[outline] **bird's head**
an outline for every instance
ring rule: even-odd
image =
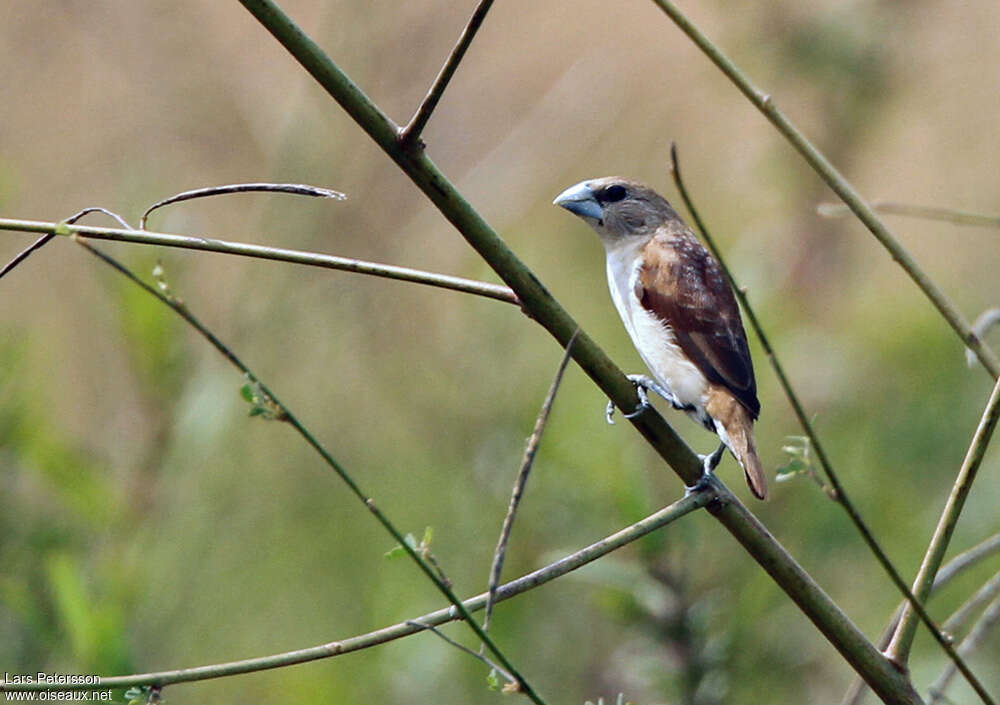
[[[678,219],[678,215],[664,198],[651,189],[638,182],[620,177],[605,177],[581,182],[563,191],[553,202],[580,217],[597,231],[605,245],[610,247],[623,241],[637,238],[646,239],[652,237],[660,226],[672,220]]]

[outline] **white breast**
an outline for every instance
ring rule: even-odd
[[[677,344],[671,328],[664,322],[642,307],[635,293],[640,269],[640,250],[646,243],[637,238],[637,242],[618,242],[607,248],[607,273],[612,299],[635,346],[656,380],[671,390],[681,404],[694,406],[699,411],[704,408],[708,382],[699,369],[686,358]]]

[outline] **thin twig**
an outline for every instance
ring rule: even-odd
[[[517,295],[524,310],[564,347],[579,325],[428,156],[425,150],[405,150],[398,141],[398,127],[273,0],[238,0],[267,29],[401,169]],[[907,677],[885,658],[859,629],[739,499],[716,479],[722,497],[708,507],[710,512],[759,564],[846,660],[888,705],[913,705],[922,702]],[[654,409],[631,419],[633,425],[687,486],[702,478],[702,461]],[[572,357],[617,408],[634,408],[640,400],[634,386],[594,340],[581,330]]]
[[[947,563],[938,573],[934,581],[933,590],[938,590],[964,571],[996,553],[1000,553],[1000,533],[996,533],[970,549],[960,554]]]
[[[399,141],[405,147],[411,148],[420,144],[420,136],[443,94],[485,18],[494,0],[481,0],[476,8],[453,49],[417,110],[407,125],[399,131]]]
[[[427,624],[414,620],[407,620],[405,624],[424,630],[429,630],[438,636],[452,646],[468,654],[481,661],[499,673],[510,683],[517,683],[516,679],[501,667],[483,655],[463,645],[447,636],[435,626]]]
[[[948,298],[920,268],[912,257],[849,183],[814,145],[798,130],[775,104],[771,97],[755,87],[741,70],[695,25],[669,0],[653,0],[671,19],[772,123],[823,179],[845,202],[928,297],[967,346],[973,350],[994,379],[1000,379],[1000,359],[978,339],[961,313]],[[932,628],[933,622],[918,602],[910,602],[911,607],[929,627],[938,642],[956,664],[984,702],[993,704],[993,700],[938,629]]]
[[[986,610],[965,639],[959,644],[958,651],[964,656],[968,656],[982,644],[988,634],[1000,621],[1000,598],[997,598]],[[933,705],[945,697],[944,692],[955,675],[956,670],[954,664],[948,664],[937,680],[929,688],[930,699],[928,705]]]
[[[142,230],[106,228],[39,221],[0,219],[0,230],[68,235],[77,234],[88,238],[198,250],[299,264],[376,276],[443,288],[519,305],[519,300],[509,287],[464,278],[354,259],[303,251],[269,247],[203,237],[160,233]]]
[[[1000,324],[1000,308],[991,308],[982,312],[975,320],[972,327],[978,338],[983,339],[992,327]],[[969,367],[973,367],[976,361],[974,352],[970,349],[966,347],[966,360]]]
[[[78,237],[77,242],[97,257],[130,279],[172,309],[199,332],[222,354],[241,371],[269,402],[280,411],[280,419],[290,424],[339,476],[357,498],[363,502],[368,509],[445,597],[449,600],[476,635],[515,679],[519,690],[523,692],[537,705],[545,705],[543,700],[510,662],[505,655],[466,610],[449,585],[438,575],[436,570],[405,539],[403,535],[377,506],[371,497],[364,493],[346,470],[297,418],[237,356],[208,329],[179,301],[163,294],[144,282],[117,261]]]
[[[996,553],[1000,553],[1000,533],[997,533],[955,557],[942,567],[938,572],[931,590],[931,595],[935,594],[963,572]],[[867,684],[859,678],[855,678],[841,701],[841,705],[859,705],[867,689]],[[897,607],[892,618],[880,637],[878,644],[881,649],[887,648],[895,631],[904,607],[907,603],[904,601]]]
[[[458,619],[457,610],[452,606],[364,634],[307,648],[239,661],[176,670],[100,678],[100,683],[53,684],[44,682],[28,683],[0,683],[0,692],[115,689],[147,685],[161,685],[204,680],[259,671],[333,657],[372,647],[420,632],[411,622],[438,626]],[[584,566],[679,519],[717,499],[712,491],[694,493],[611,535],[539,569],[501,586],[497,594],[497,601],[504,601],[552,581]],[[469,613],[485,609],[488,593],[482,593],[463,602]]]
[[[950,539],[990,441],[1000,415],[1000,379],[995,385],[964,459],[914,582],[913,592],[921,602],[925,601],[930,592],[937,571],[943,561]],[[916,617],[908,604],[904,609],[898,626],[886,652],[892,660],[902,665],[907,663],[916,628]],[[951,649],[950,641],[944,640],[947,645]],[[959,669],[968,677],[960,664]]]
[[[955,225],[1000,228],[1000,216],[987,215],[971,212],[939,207],[932,207],[888,201],[876,200],[870,203],[871,208],[876,211],[887,214],[947,222]],[[824,217],[838,217],[848,215],[851,211],[847,205],[832,203],[822,203],[817,206],[817,213]]]
[[[275,183],[242,183],[201,188],[185,191],[155,203],[148,208],[142,215],[139,222],[139,230],[145,230],[148,217],[155,210],[167,205],[187,200],[239,193],[254,192],[274,192],[340,200],[344,200],[348,197],[341,192],[325,188],[301,184]]]
[[[17,255],[0,270],[0,278],[2,278],[24,261],[32,254],[48,243],[51,239],[56,236],[52,233],[47,233],[38,238],[34,243]]]
[[[954,637],[965,625],[975,613],[1000,594],[1000,570],[964,603],[943,623],[942,628]]]
[[[6,275],[20,264],[33,253],[38,250],[50,241],[56,234],[56,229],[60,226],[53,224],[54,226],[51,232],[47,232],[30,246],[24,250],[0,270],[0,278]],[[99,207],[91,207],[83,209],[72,216],[62,223],[64,225],[72,224],[89,213],[98,212],[102,213],[111,217],[121,224],[126,228],[130,227],[120,216],[106,209]]]
[[[939,642],[946,646],[946,651],[950,649],[950,643],[919,602],[927,597],[918,598],[906,583],[848,496],[799,400],[785,374],[745,294],[736,282],[693,204],[686,190],[680,171],[676,145],[672,143],[671,152],[674,179],[684,202],[703,237],[722,267],[762,344],[799,422],[810,441],[832,487],[831,496],[842,506],[870,549],[896,586]]]
[[[575,333],[567,345],[565,352],[547,394],[524,452],[521,464],[514,483],[507,513],[504,519],[495,552],[489,576],[488,589],[489,599],[486,606],[483,629],[488,632],[507,548],[513,524],[540,442],[565,371],[570,360],[576,337]]]
[[[913,258],[851,185],[775,104],[771,96],[759,90],[737,66],[695,25],[669,0],[652,0],[670,18],[767,118],[839,197],[843,200],[927,296],[965,344],[973,350],[984,366],[995,379],[1000,376],[1000,360],[992,350],[982,344],[963,315],[945,294],[919,266]]]

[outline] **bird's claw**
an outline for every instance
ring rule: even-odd
[[[726,448],[725,444],[720,444],[718,448],[712,453],[707,455],[698,455],[702,462],[702,476],[694,485],[686,486],[685,496],[707,489],[710,485],[713,476],[713,472],[720,462],[724,451]]]
[[[712,477],[711,472],[707,474],[702,474],[701,478],[694,484],[689,486],[685,486],[685,497],[706,490],[710,487]]]
[[[653,390],[676,408],[681,408],[671,392],[655,380],[645,375],[631,374],[626,377],[634,384],[640,402],[633,411],[623,414],[626,419],[633,419],[642,413],[651,406],[647,390]],[[606,409],[606,419],[609,424],[614,425],[613,417],[616,409],[614,402],[609,400]]]

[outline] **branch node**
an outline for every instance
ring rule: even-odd
[[[397,132],[397,142],[402,149],[411,155],[423,151],[427,145],[417,132],[413,131],[413,124],[412,122],[398,129]]]

